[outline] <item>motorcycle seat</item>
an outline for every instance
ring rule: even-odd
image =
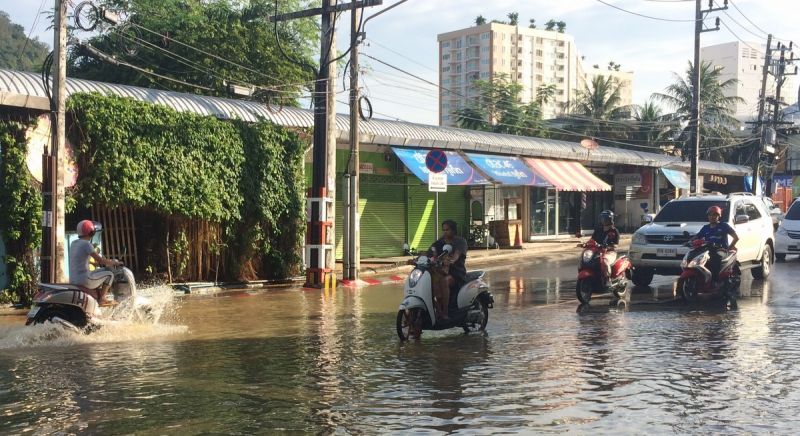
[[[55,283],[51,284],[47,283],[41,283],[41,288],[46,291],[81,291],[87,293],[93,291],[88,288],[78,285],[66,283]]]
[[[473,271],[467,272],[466,277],[466,283],[468,283],[479,279],[483,277],[485,273],[486,272],[482,271],[478,270],[479,271]]]

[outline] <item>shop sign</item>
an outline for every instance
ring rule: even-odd
[[[625,186],[642,186],[642,175],[639,173],[627,173],[625,174],[616,174],[614,177],[614,185],[616,186],[620,185]]]
[[[727,182],[727,177],[716,175],[708,175],[707,182],[722,185],[727,185],[728,181]]]
[[[370,162],[361,162],[359,165],[359,172],[362,174],[373,174],[375,173],[374,164]]]

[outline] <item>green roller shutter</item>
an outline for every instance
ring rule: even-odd
[[[459,235],[464,236],[467,223],[467,211],[466,186],[448,186],[448,192],[439,194],[439,223],[435,224],[434,194],[429,192],[427,185],[413,185],[408,187],[408,224],[409,246],[418,250],[426,249],[435,239],[435,226],[440,226],[441,222],[448,219],[454,220],[458,225]]]
[[[361,259],[399,256],[403,254],[403,245],[405,241],[405,186],[406,175],[389,176],[365,174],[361,176],[359,205],[361,214],[360,221]],[[337,181],[337,194],[335,223],[336,229],[336,259],[343,259],[343,242],[342,237],[344,209],[342,205],[341,196],[343,192],[341,177]]]

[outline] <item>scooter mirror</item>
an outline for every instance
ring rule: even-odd
[[[445,244],[443,248],[443,252],[448,254],[451,253],[452,253],[453,249],[452,245],[448,244]]]

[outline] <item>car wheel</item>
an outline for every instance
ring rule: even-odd
[[[764,279],[768,277],[771,271],[772,260],[772,248],[770,245],[766,245],[763,252],[761,261],[759,266],[752,269],[751,273],[754,279]]]
[[[654,270],[651,268],[647,268],[641,267],[633,270],[632,280],[635,285],[644,287],[649,286],[652,281],[654,274]]]
[[[775,255],[776,261],[780,262],[784,262],[786,258],[786,254],[784,253],[776,253]]]

